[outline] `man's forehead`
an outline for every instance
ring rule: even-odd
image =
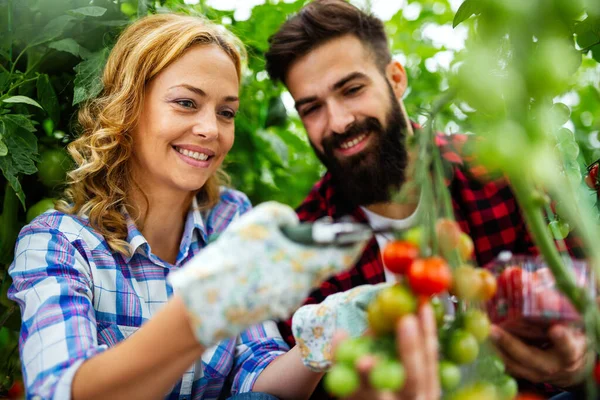
[[[329,91],[341,79],[356,72],[360,73],[367,77],[378,71],[370,53],[358,38],[349,35],[339,38],[333,39],[317,47],[294,62],[288,71],[286,78],[286,83],[290,92],[294,98],[317,94],[317,92]]]

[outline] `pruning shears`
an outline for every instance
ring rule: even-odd
[[[329,218],[324,218],[314,222],[282,227],[281,229],[285,236],[295,242],[307,245],[332,245],[341,246],[350,245],[361,241],[368,240],[375,234],[392,232],[396,229],[394,225],[390,225],[375,229],[371,228],[369,224],[347,221],[334,222]]]

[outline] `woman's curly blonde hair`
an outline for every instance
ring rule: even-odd
[[[90,225],[105,237],[111,249],[125,255],[131,255],[131,249],[127,240],[127,224],[123,209],[133,210],[134,219],[139,222],[139,211],[125,201],[130,189],[136,187],[129,170],[128,161],[132,153],[132,138],[129,134],[136,125],[142,108],[146,84],[154,77],[182,55],[192,45],[217,45],[233,60],[240,81],[245,53],[242,43],[224,28],[199,17],[174,14],[160,14],[142,18],[124,30],[110,54],[102,76],[103,89],[100,95],[84,104],[77,115],[82,135],[68,145],[68,150],[78,166],[68,176],[68,186],[65,192],[66,200],[58,203],[56,208],[60,211],[88,218]],[[220,168],[216,174],[210,177],[198,194],[199,203],[203,209],[214,206],[219,199],[219,187],[227,177]]]

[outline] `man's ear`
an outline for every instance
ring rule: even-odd
[[[393,59],[386,67],[386,77],[392,88],[396,97],[400,100],[404,94],[407,88],[407,77],[406,72],[404,68],[401,63]]]

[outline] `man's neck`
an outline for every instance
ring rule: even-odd
[[[379,203],[370,205],[365,207],[365,208],[374,213],[387,218],[396,219],[405,219],[412,215],[417,208],[418,204],[417,202],[408,204],[402,204],[391,202],[387,202],[383,203]]]

